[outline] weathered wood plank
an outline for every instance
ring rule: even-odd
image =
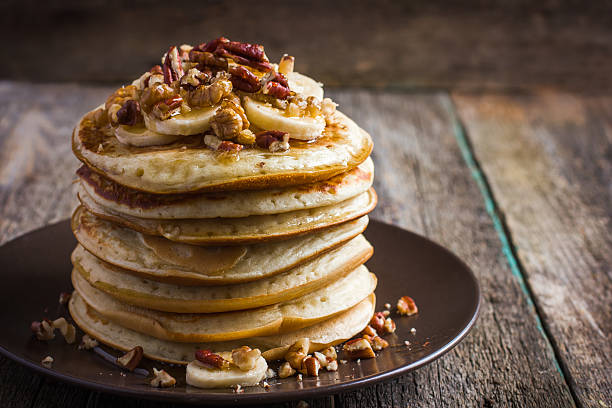
[[[373,135],[375,144],[373,155],[376,167],[375,181],[380,200],[374,216],[424,234],[450,248],[471,266],[480,280],[484,296],[481,315],[476,327],[464,342],[448,355],[433,364],[388,385],[369,387],[361,392],[341,396],[338,401],[347,406],[570,406],[573,402],[562,377],[556,368],[550,348],[537,328],[534,312],[502,253],[500,243],[477,186],[464,162],[455,137],[449,99],[443,94],[411,94],[382,92],[344,91],[331,94],[348,115],[357,119],[361,125]]]
[[[376,184],[381,200],[375,216],[422,233],[448,246],[471,265],[479,277],[483,288],[484,300],[480,319],[472,334],[455,350],[434,364],[402,378],[336,397],[336,404],[346,406],[512,406],[571,406],[573,402],[561,375],[556,369],[553,356],[537,327],[534,313],[502,254],[500,244],[477,187],[462,159],[453,134],[453,122],[448,98],[443,94],[415,94],[355,91],[333,91],[332,95],[346,113],[356,118],[375,138]],[[0,242],[27,230],[67,216],[74,201],[70,186],[77,163],[71,158],[68,145],[70,127],[81,113],[99,103],[110,89],[106,88],[68,86],[48,86],[2,83],[0,87],[0,112],[11,112],[0,125],[0,152],[11,141],[23,136],[21,118],[35,118],[34,123],[52,123],[29,127],[48,147],[19,157],[33,157],[31,175],[24,179],[19,171],[2,171],[15,163],[0,162],[0,174],[14,174],[0,191]],[[43,383],[37,393],[21,395],[15,405],[45,407],[52,406],[54,399],[88,400],[87,405],[93,407],[115,406],[120,403],[136,407],[143,403],[101,394],[94,394],[69,386],[58,387],[36,375],[16,381],[11,371],[17,365],[5,361],[0,371],[0,383],[11,383],[14,389],[21,387],[37,389],[37,381]],[[314,401],[311,406],[331,406],[328,400]],[[30,112],[40,112],[45,119],[38,118]],[[61,97],[63,104],[52,103]],[[36,103],[30,98],[37,94]]]
[[[0,44],[7,57],[0,67],[0,77],[36,81],[131,81],[152,64],[156,64],[170,45],[187,42],[198,43],[222,35],[266,45],[270,57],[277,60],[285,51],[296,56],[298,69],[329,85],[356,86],[408,86],[481,88],[522,87],[537,85],[559,86],[576,89],[610,90],[609,72],[612,68],[612,8],[608,2],[556,1],[552,2],[508,1],[491,2],[414,0],[409,2],[373,1],[330,1],[319,0],[292,2],[273,0],[263,7],[257,2],[182,1],[180,6],[173,2],[142,2],[137,4],[105,0],[90,2],[63,1],[37,2],[14,0],[0,4]]]
[[[477,157],[487,177],[497,202],[502,211],[527,282],[534,294],[536,302],[571,385],[583,406],[612,406],[612,239],[610,235],[612,218],[612,98],[574,95],[547,91],[520,95],[453,95]]]

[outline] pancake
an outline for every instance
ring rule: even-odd
[[[291,148],[285,152],[272,153],[258,148],[247,148],[237,153],[237,160],[211,150],[204,145],[202,135],[188,136],[170,145],[147,147],[135,147],[120,143],[110,128],[97,128],[93,120],[93,111],[85,115],[76,126],[72,138],[72,149],[77,158],[94,170],[124,186],[143,191],[163,194],[196,191],[217,191],[267,189],[304,184],[327,179],[350,170],[366,160],[373,148],[370,136],[342,113],[336,111],[332,124],[326,126],[322,136],[312,142],[291,141]]]
[[[288,270],[345,242],[363,232],[368,222],[368,216],[319,231],[280,241],[245,246],[221,247],[203,247],[169,241],[162,237],[147,236],[133,230],[102,219],[84,210],[78,210],[72,220],[72,230],[79,243],[95,256],[107,262],[128,270],[145,278],[162,282],[184,285],[216,285],[242,283],[271,276]]]
[[[208,349],[214,352],[226,351],[245,345],[262,350],[264,356],[268,361],[282,359],[289,345],[301,338],[310,338],[310,353],[341,343],[361,332],[369,322],[374,312],[375,298],[373,294],[349,310],[321,323],[298,330],[280,335],[248,338],[239,340],[205,343],[184,343],[161,340],[123,327],[104,318],[87,305],[77,292],[74,292],[69,303],[69,310],[73,319],[82,330],[102,343],[120,350],[127,351],[138,345],[143,347],[145,356],[152,359],[177,364],[187,364],[194,359],[195,349]]]
[[[257,336],[264,336],[284,333],[300,329],[330,318],[356,305],[372,293],[376,285],[376,277],[362,265],[345,276],[324,287],[291,300],[260,308],[223,313],[203,314],[162,312],[129,305],[121,302],[90,285],[78,272],[73,271],[72,282],[75,289],[88,305],[106,318],[122,326],[160,339],[181,342],[209,342],[231,340]]]
[[[347,274],[369,259],[373,251],[371,246],[361,234],[337,248],[283,273],[246,283],[231,285],[200,287],[179,286],[152,281],[131,275],[127,271],[107,263],[90,254],[81,247],[77,247],[73,253],[72,260],[75,269],[95,287],[124,302],[137,306],[171,312],[212,313],[259,307],[289,300],[322,287]]]
[[[197,245],[216,245],[214,246],[252,244],[264,241],[283,239],[332,226],[358,218],[368,213],[375,207],[377,199],[375,191],[371,188],[366,192],[334,205],[271,215],[262,215],[238,218],[191,219],[173,220],[159,220],[139,218],[115,213],[99,205],[85,192],[79,190],[79,198],[84,206],[95,215],[149,235],[160,235],[173,241]],[[75,214],[81,210],[77,209]]]
[[[247,191],[233,191],[218,193],[186,194],[153,194],[145,193],[122,186],[82,165],[78,172],[83,190],[99,205],[113,212],[141,218],[159,219],[230,218],[281,213],[331,205],[344,201],[368,190],[372,184],[374,172],[372,160],[369,158],[356,168],[328,179],[301,186],[263,190]]]

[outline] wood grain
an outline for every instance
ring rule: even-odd
[[[572,396],[561,374],[557,369],[553,354],[538,326],[534,310],[503,256],[500,242],[477,185],[463,159],[453,132],[454,124],[449,97],[442,93],[426,94],[355,91],[348,90],[329,93],[341,104],[341,109],[358,121],[375,139],[376,186],[381,201],[374,216],[421,233],[447,246],[468,263],[479,277],[484,295],[481,314],[474,330],[457,348],[433,364],[398,379],[327,399],[310,402],[312,406],[382,407],[399,406],[423,407],[438,406],[543,406],[558,407],[573,406]],[[7,154],[8,161],[0,162],[0,174],[11,174],[0,191],[0,242],[30,229],[68,216],[74,201],[71,184],[77,163],[69,154],[68,141],[71,126],[81,113],[98,104],[111,89],[68,85],[43,86],[5,82],[0,85],[0,110],[5,118],[0,129],[0,148],[20,149],[19,138],[30,137],[36,147],[43,139],[46,147],[30,153],[32,146],[15,157],[29,157],[32,165],[22,166],[11,162],[12,154]],[[0,358],[0,397],[8,399],[13,406],[52,407],[60,400],[90,407],[141,406],[144,402],[95,393],[65,385],[60,386]],[[23,124],[23,117],[35,119],[36,126]],[[19,168],[33,169],[24,178]],[[38,97],[32,102],[32,93]]]
[[[498,205],[502,210],[527,282],[535,297],[536,302],[571,385],[583,406],[612,406],[612,239],[610,235],[612,221],[612,97],[579,96],[556,92],[541,91],[523,95],[453,95],[474,147],[474,152],[487,176]]]
[[[547,2],[511,1],[474,2],[470,1],[413,0],[409,2],[377,1],[269,1],[264,8],[259,2],[237,1],[228,2],[185,0],[180,3],[143,1],[135,3],[100,0],[93,2],[62,1],[38,2],[11,0],[0,4],[0,43],[7,57],[0,67],[0,78],[40,81],[132,81],[153,64],[158,64],[162,54],[172,45],[203,42],[221,35],[236,39],[264,44],[270,57],[275,61],[285,52],[295,55],[297,69],[313,76],[327,85],[397,87],[517,88],[541,85],[595,91],[610,90],[609,72],[612,68],[612,5],[608,2],[551,1]]]

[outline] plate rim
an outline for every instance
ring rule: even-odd
[[[410,234],[419,239],[424,241],[449,255],[467,271],[477,295],[471,318],[461,331],[446,344],[434,352],[412,363],[399,366],[379,373],[353,379],[337,384],[328,384],[304,389],[251,394],[209,393],[203,391],[196,394],[180,394],[167,392],[163,389],[151,388],[150,392],[139,391],[110,385],[59,372],[45,367],[13,353],[0,344],[0,351],[1,355],[38,373],[50,378],[93,391],[134,398],[143,398],[149,400],[180,403],[207,405],[215,404],[220,405],[233,404],[272,403],[328,396],[353,390],[357,388],[371,385],[395,378],[429,364],[443,356],[459,344],[472,329],[480,314],[482,302],[482,292],[479,281],[470,267],[452,251],[427,237],[417,233],[371,217],[369,223],[375,223]],[[19,239],[23,239],[40,231],[49,228],[56,227],[60,224],[70,222],[67,218],[26,232],[14,237],[2,244],[1,248]]]

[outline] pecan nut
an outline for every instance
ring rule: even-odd
[[[136,346],[120,357],[118,357],[116,361],[118,365],[132,372],[140,363],[143,357],[143,348],[140,346]]]
[[[351,359],[372,358],[376,356],[370,344],[366,339],[362,338],[358,338],[349,341],[343,345],[343,349],[348,355]]]
[[[230,363],[221,356],[212,352],[212,351],[203,349],[205,350],[197,350],[195,353],[195,358],[202,363],[213,368],[222,369],[229,368]]]
[[[239,369],[244,371],[248,371],[254,368],[258,360],[261,356],[261,351],[258,349],[252,349],[247,346],[243,346],[239,348],[232,350],[232,361]]]
[[[290,96],[291,92],[289,88],[285,86],[278,82],[271,81],[266,83],[262,90],[263,94],[272,96],[279,99],[286,99]]]
[[[377,332],[381,332],[382,333],[384,331],[385,317],[383,313],[381,312],[376,312],[373,316],[371,320],[369,325]]]
[[[265,131],[259,132],[255,134],[257,146],[272,151],[281,151],[280,149],[286,150],[289,148],[288,141],[288,134],[285,132],[273,130]]]
[[[418,309],[416,304],[412,298],[408,296],[402,296],[397,302],[397,310],[400,315],[405,315],[409,316],[418,313]]]
[[[164,370],[158,370],[155,368],[153,368],[154,378],[150,382],[151,387],[170,387],[176,384],[175,378],[173,377]]]
[[[231,75],[230,79],[234,87],[235,88],[243,91],[252,93],[256,92],[260,89],[261,85],[258,77],[254,74],[248,69],[242,66],[234,65],[229,67],[229,72]]]
[[[144,122],[139,102],[131,99],[125,102],[121,108],[117,112],[117,122],[122,125],[134,126],[140,123]]]
[[[181,79],[184,74],[181,58],[180,57],[176,46],[171,46],[165,58],[162,70],[164,75],[164,82],[169,85],[173,82]]]

